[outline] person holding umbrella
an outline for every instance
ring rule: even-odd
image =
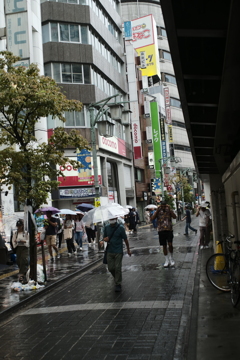
[[[71,219],[71,215],[70,214],[66,214],[66,218],[64,222],[64,239],[66,240],[68,252],[68,254],[69,258],[72,254],[73,252],[75,255],[77,254],[75,246],[73,240],[73,223]]]
[[[51,258],[50,260],[53,262],[54,260],[53,255],[52,248],[55,250],[56,254],[56,258],[60,258],[60,257],[56,244],[57,232],[57,228],[58,222],[57,224],[57,219],[52,216],[52,211],[46,211],[46,214],[47,218],[44,222],[44,227],[46,230],[46,238],[45,238],[49,253]]]
[[[103,240],[99,242],[102,247],[105,241],[108,243],[107,258],[108,270],[112,275],[114,279],[115,283],[115,292],[121,292],[122,274],[122,270],[123,248],[123,239],[126,245],[128,255],[131,256],[131,252],[130,249],[129,244],[125,230],[123,226],[117,223],[117,217],[116,217],[109,220],[109,225],[104,226],[104,231]]]

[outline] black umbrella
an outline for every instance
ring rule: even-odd
[[[83,212],[86,212],[94,208],[94,206],[90,204],[84,203],[80,204],[77,206],[77,209]]]

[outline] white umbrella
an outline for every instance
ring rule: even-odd
[[[145,209],[155,209],[159,207],[153,204],[150,204],[146,206]]]
[[[58,214],[67,215],[76,215],[76,211],[73,211],[69,209],[62,209],[58,211]]]
[[[129,210],[124,208],[117,204],[115,205],[109,204],[101,206],[100,206],[89,211],[83,216],[82,221],[88,226],[92,224],[97,223],[103,222],[113,218],[117,218],[121,216],[123,216],[129,213]]]
[[[132,209],[132,206],[130,205],[125,205],[124,207],[128,209]]]

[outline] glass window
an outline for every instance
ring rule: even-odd
[[[165,37],[167,37],[167,34],[165,29],[163,28],[161,28],[161,35]]]
[[[176,80],[175,76],[169,75],[170,74],[165,74],[165,81],[176,85]]]
[[[74,127],[74,112],[65,112],[65,117],[66,119],[65,126],[70,127]]]
[[[88,65],[83,65],[84,73],[84,83],[87,84],[91,84],[90,70],[90,66]]]
[[[45,43],[50,41],[49,30],[49,23],[42,26],[42,42]]]
[[[75,126],[84,127],[85,125],[84,110],[83,108],[81,112],[75,112]]]
[[[56,23],[51,23],[51,41],[56,42],[60,41],[58,39],[58,24]]]
[[[72,65],[73,79],[73,83],[81,83],[83,82],[82,71],[82,65],[78,64],[74,64]]]
[[[44,67],[44,76],[52,77],[51,76],[51,64],[45,64]]]
[[[73,42],[77,42],[81,41],[79,39],[79,26],[77,25],[70,25],[70,41]]]
[[[88,27],[86,26],[81,26],[81,43],[84,44],[88,44]]]
[[[68,3],[73,4],[78,4],[78,0],[68,0]]]
[[[162,52],[163,54],[163,58],[167,60],[172,61],[171,54],[168,52],[164,51]]]
[[[69,41],[69,28],[68,24],[60,24],[60,41]]]
[[[71,65],[69,64],[61,64],[62,70],[62,82],[68,82],[66,83],[72,82],[71,69]]]
[[[58,63],[53,63],[53,79],[57,82],[61,82],[60,68],[60,64]]]
[[[86,5],[86,3],[87,5],[86,0],[79,0],[79,4],[82,5]]]
[[[175,98],[170,98],[170,105],[176,107],[181,108],[181,104],[180,100],[174,99]]]

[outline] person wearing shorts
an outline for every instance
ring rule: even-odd
[[[56,240],[57,236],[56,232],[57,226],[57,219],[53,217],[52,218],[52,213],[51,211],[47,211],[46,213],[47,219],[45,222],[46,233],[46,237],[45,239],[51,259],[51,261],[54,261],[53,255],[52,248],[54,249],[56,253],[56,257],[58,258],[60,257],[56,244]]]
[[[173,259],[173,238],[172,219],[176,219],[176,215],[171,209],[169,205],[167,205],[165,201],[162,201],[161,204],[151,218],[151,221],[157,219],[158,232],[159,236],[159,240],[160,246],[163,246],[163,251],[165,258],[164,268],[165,267],[172,266],[176,265]]]

